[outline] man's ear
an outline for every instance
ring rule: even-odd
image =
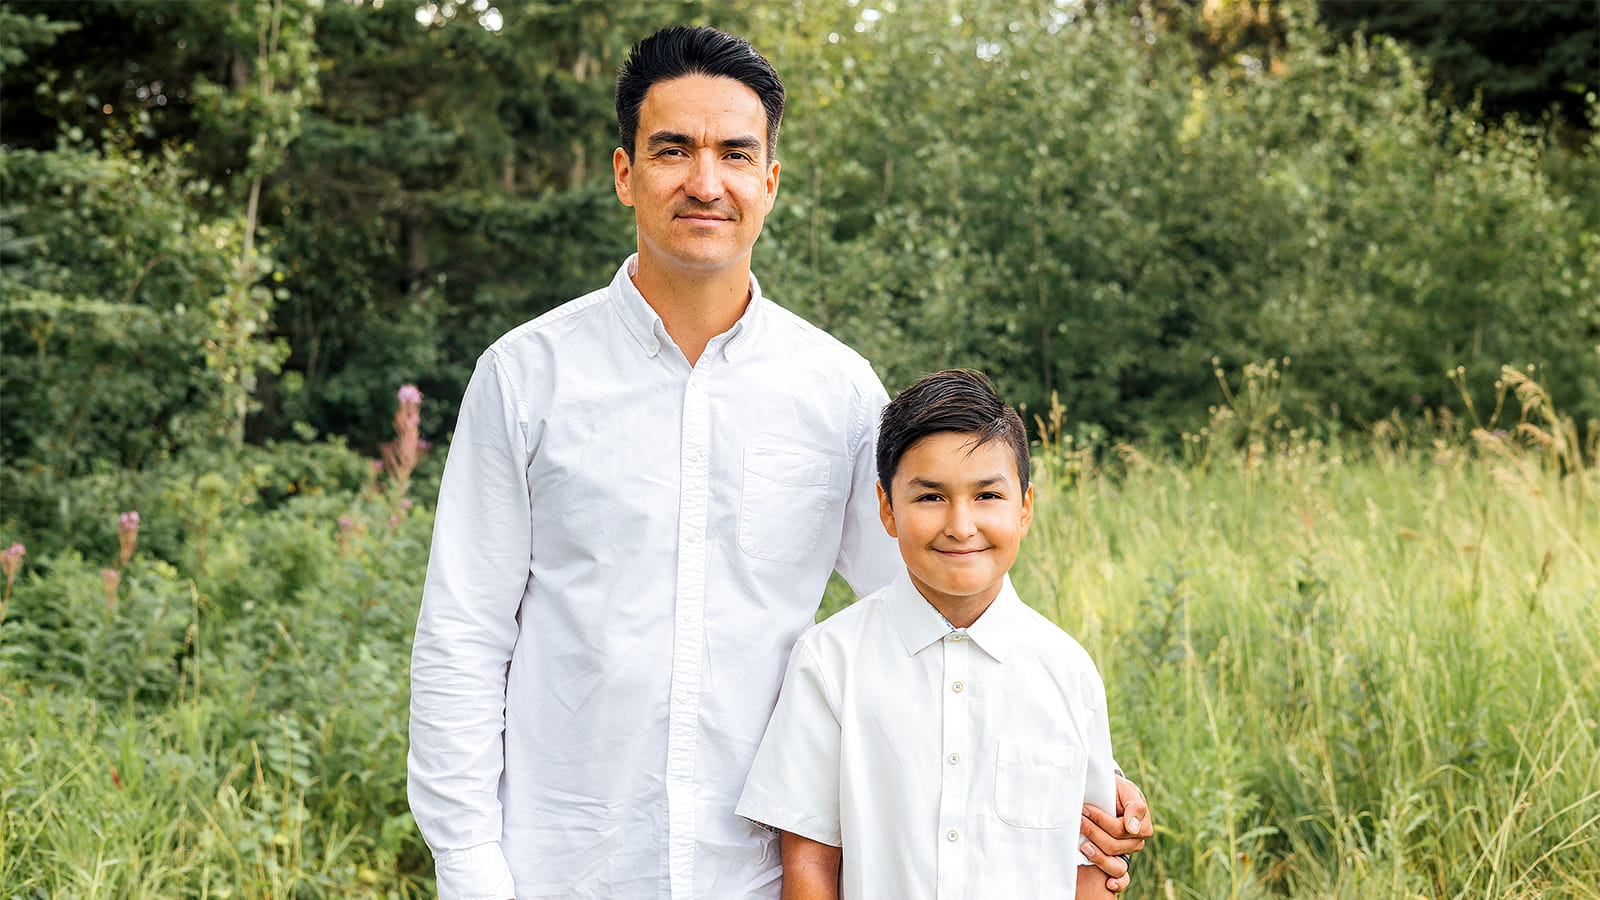
[[[1033,515],[1034,488],[1031,483],[1025,491],[1022,503],[1022,507],[1020,521],[1022,536],[1026,535],[1030,526]]]
[[[781,164],[774,158],[769,162],[765,186],[766,199],[765,208],[766,213],[770,213],[774,207],[779,185]]]
[[[880,520],[888,535],[894,538],[898,538],[894,515],[889,496],[880,483],[877,483],[877,491],[880,507]]]
[[[632,162],[625,149],[619,147],[614,150],[613,158],[614,178],[614,188],[620,202],[629,207],[634,205],[631,194],[631,168]]]

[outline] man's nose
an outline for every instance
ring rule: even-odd
[[[720,199],[722,195],[722,185],[714,154],[702,153],[694,157],[688,179],[685,185],[685,191],[693,199],[704,202],[710,202]]]

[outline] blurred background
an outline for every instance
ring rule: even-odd
[[[1130,713],[1126,765],[1149,788],[1163,828],[1131,896],[1600,896],[1592,810],[1600,796],[1595,453],[1600,437],[1600,8],[1594,0],[574,0],[299,0],[0,2],[0,541],[9,545],[0,627],[1,896],[412,896],[429,892],[429,864],[403,803],[405,664],[443,451],[477,353],[507,329],[607,282],[634,242],[630,212],[613,197],[611,81],[630,44],[665,24],[712,24],[747,37],[777,65],[790,94],[778,147],[783,186],[753,261],[766,293],[863,352],[893,393],[922,372],[956,365],[986,369],[1036,430],[1043,478],[1074,518],[1040,529],[1062,566],[1035,562],[1018,576],[1057,592],[1057,615],[1101,660],[1142,659],[1107,679]],[[1251,682],[1241,718],[1298,696],[1328,717],[1315,728],[1227,733],[1225,687]],[[1350,597],[1369,597],[1362,650],[1311,640]],[[1239,653],[1258,615],[1257,649],[1312,643],[1315,659],[1281,654],[1269,676]],[[1383,696],[1429,697],[1454,697],[1401,728]],[[1526,729],[1555,722],[1577,743],[1531,754]],[[1495,684],[1529,702],[1487,723],[1483,697]],[[1506,640],[1499,599],[1532,618],[1525,644]],[[1422,681],[1421,659],[1457,663],[1447,689]],[[1440,643],[1366,652],[1413,626]],[[1478,773],[1493,777],[1412,784],[1395,773]],[[1349,514],[1340,551],[1312,523]],[[1292,731],[1326,753],[1286,759]],[[1565,779],[1562,797],[1529,798],[1542,778]],[[1490,508],[1507,484],[1525,505]],[[1405,554],[1434,539],[1428,566]]]

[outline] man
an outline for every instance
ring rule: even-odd
[[[775,839],[732,812],[798,635],[811,622],[827,579],[835,568],[862,594],[891,581],[897,553],[877,524],[873,448],[875,419],[887,396],[867,363],[840,343],[765,299],[749,268],[752,249],[777,193],[780,167],[773,155],[785,93],[772,67],[744,41],[712,29],[674,28],[637,44],[617,80],[617,106],[622,146],[614,153],[615,191],[636,214],[638,249],[608,286],[512,330],[485,351],[467,389],[440,492],[433,546],[412,663],[411,806],[434,856],[441,898],[776,898],[781,877]],[[1105,854],[1137,849],[1148,824],[1101,816],[1108,834],[1089,828]],[[1143,798],[1130,789],[1130,817],[1143,813]],[[1108,875],[1122,875],[1123,862],[1103,857]]]

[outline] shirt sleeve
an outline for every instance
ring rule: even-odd
[[[784,830],[836,847],[841,846],[839,762],[841,745],[837,700],[828,683],[824,669],[803,639],[793,651],[778,702],[759,748],[735,813],[760,824]]]
[[[411,705],[408,794],[415,821],[435,857],[438,895],[443,900],[503,900],[514,895],[513,879],[500,844],[503,820],[497,789],[504,765],[503,739],[508,665],[519,633],[516,617],[528,580],[531,555],[527,470],[529,452],[514,392],[491,349],[481,357],[464,396],[441,485],[431,551],[411,661]]]
[[[864,363],[868,370],[862,380],[863,425],[853,454],[850,490],[846,502],[840,549],[835,568],[861,597],[887,586],[894,580],[903,566],[896,544],[887,534],[881,522],[877,495],[876,442],[880,412],[889,400],[882,384]]]
[[[1103,680],[1092,664],[1082,675],[1084,700],[1090,711],[1084,736],[1087,756],[1084,802],[1114,813],[1116,808],[1115,764],[1110,736],[1107,704]],[[1080,851],[1074,851],[1079,865],[1093,865]]]

